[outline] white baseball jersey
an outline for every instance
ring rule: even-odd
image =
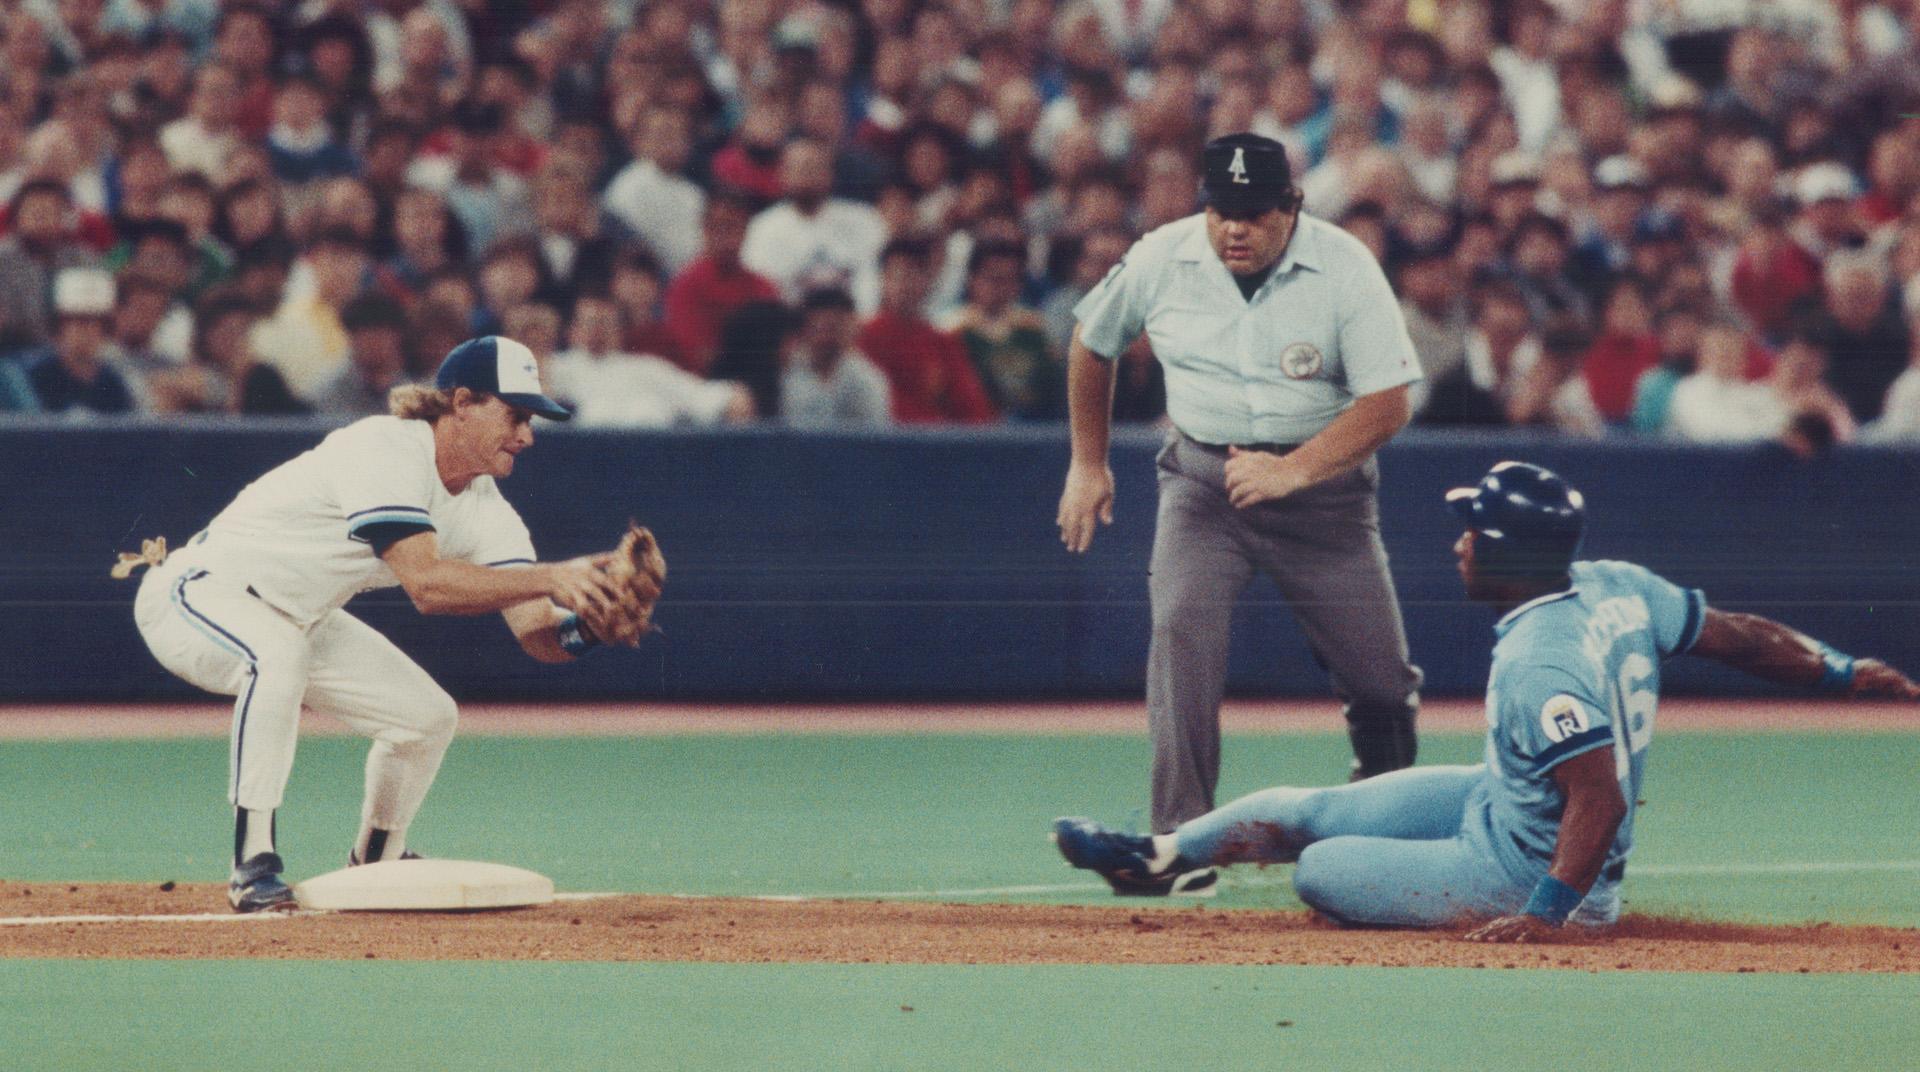
[[[400,583],[369,540],[400,531],[435,531],[440,556],[486,566],[531,564],[535,557],[528,529],[488,476],[480,476],[458,495],[449,492],[437,474],[432,426],[425,421],[375,415],[331,433],[318,446],[273,469],[246,487],[211,523],[191,551],[206,567],[250,586],[260,599],[305,627],[361,592]]]

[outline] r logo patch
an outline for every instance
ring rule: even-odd
[[[1563,693],[1550,698],[1543,706],[1540,716],[1542,730],[1551,742],[1558,743],[1587,730],[1591,723],[1584,706],[1574,697]]]

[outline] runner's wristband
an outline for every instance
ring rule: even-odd
[[[1825,691],[1843,692],[1850,688],[1854,675],[1855,661],[1853,657],[1843,654],[1822,643],[1820,653],[1825,669],[1817,685]]]
[[[1561,926],[1584,899],[1585,895],[1550,875],[1542,878],[1536,886],[1529,901],[1523,910],[1525,914],[1534,916],[1553,926]]]
[[[570,613],[557,624],[558,641],[562,650],[572,656],[579,657],[599,646],[602,642],[586,628],[577,613]]]

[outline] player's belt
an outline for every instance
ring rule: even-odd
[[[1285,455],[1299,448],[1300,444],[1270,443],[1214,444],[1187,437],[1188,442],[1208,453],[1223,457],[1228,456],[1232,447],[1236,446],[1243,451],[1263,452],[1278,455]]]

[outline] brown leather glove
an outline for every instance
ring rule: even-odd
[[[666,576],[666,562],[650,529],[630,522],[629,530],[622,537],[605,569],[609,585],[619,597],[609,609],[590,608],[579,611],[582,622],[605,644],[633,647],[652,629],[651,618],[654,607],[661,594]]]

